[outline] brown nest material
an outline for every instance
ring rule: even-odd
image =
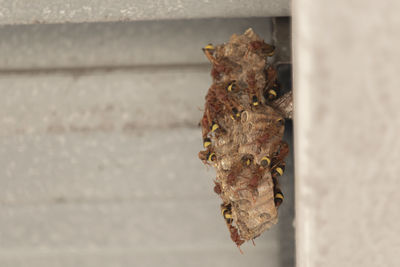
[[[285,118],[291,117],[292,109],[291,93],[280,96],[276,69],[266,59],[274,54],[274,47],[266,43],[255,34],[252,29],[248,29],[243,35],[233,35],[228,43],[216,46],[209,44],[203,50],[205,54],[212,64],[212,73],[213,83],[207,93],[204,113],[201,123],[205,150],[199,152],[199,157],[204,163],[214,166],[217,174],[214,190],[222,198],[221,211],[226,222],[232,239],[239,247],[246,241],[253,240],[278,221],[278,208],[283,200],[283,195],[279,187],[278,179],[283,173],[285,164],[284,159],[288,153],[288,145],[282,141]]]

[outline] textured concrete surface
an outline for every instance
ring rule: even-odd
[[[261,266],[268,259],[273,267],[278,265],[279,233],[277,228],[257,240],[257,247],[245,246],[246,255],[242,256],[231,242],[220,214],[217,197],[212,191],[212,172],[205,169],[195,156],[201,145],[198,129],[177,128],[128,134],[120,133],[105,134],[96,132],[87,134],[41,135],[17,137],[2,142],[1,162],[9,164],[6,171],[7,175],[2,180],[2,187],[7,187],[8,195],[3,197],[0,221],[1,250],[0,257],[1,266],[68,266],[72,263],[88,266],[123,266],[128,262],[138,265],[154,266],[163,262],[167,266],[184,266],[192,260],[197,260],[189,265],[204,266],[211,260],[221,266],[239,266],[250,259],[257,266]]]
[[[295,2],[293,18],[294,36],[294,67],[296,110],[295,116],[296,166],[296,208],[297,258],[299,267],[340,266],[400,266],[400,217],[399,208],[400,138],[400,81],[398,77],[400,57],[400,41],[399,36],[400,20],[398,14],[399,2],[392,0],[381,5],[371,1],[317,1],[301,0]]]
[[[291,62],[292,57],[291,44],[291,17],[278,17],[273,19],[273,40],[275,47],[276,45],[276,50],[275,61],[285,63],[287,64]]]
[[[290,0],[253,0],[249,1],[242,0],[220,1],[199,0],[195,1],[169,0],[165,1],[161,0],[137,0],[133,1],[121,0],[101,0],[97,1],[85,0],[0,0],[0,24],[25,24],[48,23],[85,22],[111,21],[176,19],[225,17],[259,17],[286,16],[290,15]]]
[[[213,193],[213,171],[206,168],[196,156],[201,147],[201,134],[198,125],[205,94],[211,82],[208,65],[203,64],[200,46],[214,39],[201,25],[214,25],[198,21],[164,22],[148,22],[148,31],[173,36],[167,42],[170,47],[178,47],[182,41],[179,28],[201,33],[199,38],[189,34],[186,38],[194,38],[199,44],[189,41],[190,49],[181,49],[178,60],[172,64],[173,56],[166,60],[168,49],[147,63],[141,63],[137,49],[147,49],[150,55],[164,48],[152,39],[146,44],[146,23],[120,23],[87,25],[78,30],[71,25],[8,26],[0,30],[0,35],[13,38],[1,38],[1,57],[0,86],[2,94],[0,104],[0,266],[135,266],[281,266],[293,266],[294,257],[293,214],[293,158],[288,159],[286,174],[282,179],[285,202],[281,209],[281,223],[256,240],[256,247],[249,243],[243,247],[245,254],[241,255],[231,240],[219,210],[220,199]],[[223,37],[231,35],[233,29],[246,27],[250,24],[259,25],[266,20],[218,20]],[[143,32],[117,42],[107,42],[103,35],[123,36],[130,27],[132,32]],[[57,44],[74,43],[73,49],[57,49]],[[140,45],[132,44],[133,54],[126,49],[135,39],[139,35]],[[270,38],[270,22],[266,21],[265,35]],[[290,129],[285,138],[290,141],[291,133]],[[193,52],[196,59],[188,64]],[[99,34],[93,34],[92,29],[98,29]],[[17,56],[22,46],[22,56]]]
[[[115,131],[127,132],[140,130],[144,128],[160,128],[184,126],[191,127],[197,126],[201,113],[201,109],[204,105],[203,101],[210,82],[209,67],[196,67],[172,69],[168,68],[158,68],[91,72],[84,74],[68,73],[8,74],[0,75],[3,96],[0,111],[0,136],[12,136],[16,134],[42,134],[51,133],[60,134],[73,132],[82,133],[100,131],[105,133]]]
[[[170,65],[207,63],[206,57],[200,52],[202,47],[210,42],[221,43],[228,40],[232,33],[241,33],[251,27],[262,37],[270,43],[272,27],[271,20],[266,18],[248,19],[242,19],[206,19],[188,20],[184,22],[175,20],[165,21],[102,23],[93,23],[50,25],[28,25],[0,26],[0,52],[1,56],[0,65],[0,70],[27,70],[38,69],[112,67],[154,65]]]

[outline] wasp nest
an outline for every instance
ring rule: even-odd
[[[279,188],[278,177],[282,175],[285,167],[284,159],[288,152],[288,146],[282,139],[284,131],[284,119],[291,116],[291,94],[281,96],[275,67],[267,62],[267,58],[273,55],[274,47],[266,43],[255,34],[252,29],[248,29],[243,35],[233,35],[228,43],[216,46],[209,44],[203,50],[205,54],[212,64],[212,74],[213,82],[206,96],[205,110],[201,123],[205,150],[199,153],[199,157],[204,163],[213,165],[216,169],[217,174],[214,190],[222,198],[221,210],[227,224],[232,240],[239,246],[246,241],[254,239],[278,221],[278,208],[283,200],[283,194]]]

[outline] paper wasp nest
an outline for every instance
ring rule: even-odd
[[[276,70],[266,59],[274,54],[274,47],[267,44],[256,35],[251,28],[242,35],[233,35],[228,43],[216,46],[208,45],[203,49],[205,54],[212,64],[212,73],[213,83],[207,92],[204,114],[201,122],[203,139],[205,150],[200,152],[199,156],[202,161],[215,167],[217,173],[214,190],[222,198],[221,211],[229,229],[232,240],[239,246],[245,241],[254,239],[278,221],[278,208],[283,200],[283,195],[279,188],[278,179],[283,173],[285,164],[284,159],[288,152],[288,145],[282,141],[284,130],[284,119],[291,116],[291,94],[280,96]]]

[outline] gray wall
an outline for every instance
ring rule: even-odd
[[[237,0],[221,1],[199,0],[194,1],[170,0],[136,0],[132,1],[126,0],[96,0],[98,1],[87,0],[0,0],[0,24],[25,24],[48,23],[84,22],[115,21],[139,21],[148,20],[171,19],[216,18],[253,17],[259,17],[286,16],[290,15],[290,0]]]
[[[230,239],[227,229],[219,211],[220,199],[212,192],[214,171],[203,166],[196,156],[201,147],[201,132],[197,125],[201,117],[205,94],[211,83],[210,67],[200,49],[204,44],[225,42],[232,33],[241,33],[250,26],[269,42],[273,36],[271,19],[210,19],[206,20],[187,20],[83,24],[17,25],[0,27],[0,153],[0,266],[220,266],[293,266],[293,182],[292,177],[293,165],[289,159],[287,175],[283,179],[286,200],[281,209],[281,223],[257,239],[255,248],[251,243],[242,247],[245,253],[241,255]],[[291,141],[290,131],[286,138]]]

